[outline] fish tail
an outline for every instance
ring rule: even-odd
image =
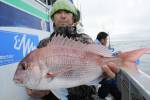
[[[137,64],[136,61],[139,60],[139,59],[142,55],[150,50],[150,48],[143,48],[135,50],[134,50],[126,52],[125,52],[120,55],[122,60],[123,60],[123,65],[124,63],[125,67],[127,67],[131,70],[135,70],[133,71],[137,70],[137,66],[136,68]]]

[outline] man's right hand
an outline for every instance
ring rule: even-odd
[[[48,90],[34,90],[26,88],[27,93],[29,96],[38,97],[42,97],[47,95],[51,92]]]
[[[111,62],[107,63],[107,64],[102,66],[102,68],[104,72],[105,75],[109,78],[114,78],[116,75],[120,70],[119,66],[118,68],[117,65],[114,63]]]

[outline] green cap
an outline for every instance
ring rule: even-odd
[[[78,16],[77,9],[74,4],[73,4],[68,0],[58,0],[53,4],[50,14],[51,19],[53,19],[53,16],[57,11],[62,10],[68,11],[72,13],[73,14],[75,18],[75,22],[79,21],[79,18],[81,17]]]

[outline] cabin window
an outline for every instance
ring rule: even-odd
[[[42,2],[47,5],[51,5],[57,0],[39,0]]]
[[[57,0],[39,0],[42,2],[47,5],[51,5]],[[72,2],[73,4],[73,0],[69,0]]]

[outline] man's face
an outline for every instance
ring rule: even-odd
[[[107,44],[107,39],[108,41],[107,36],[106,38],[101,40],[102,45],[106,46]]]
[[[61,11],[63,10],[56,12],[53,17],[53,21],[54,21],[56,27],[60,27],[69,26],[73,25],[73,14],[69,12],[65,11]]]

